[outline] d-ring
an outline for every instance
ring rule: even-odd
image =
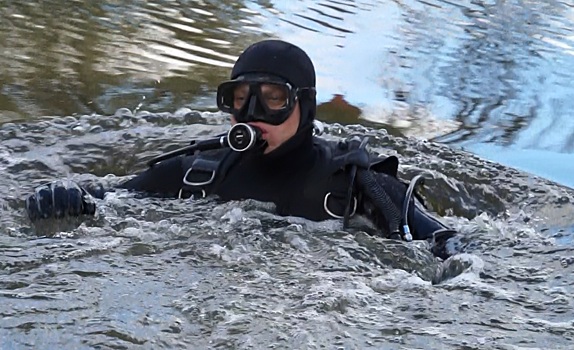
[[[344,218],[344,215],[339,215],[335,214],[329,210],[327,205],[328,199],[331,194],[331,192],[330,192],[325,195],[324,200],[324,210],[325,210],[327,214],[334,218],[340,219]],[[350,216],[352,216],[356,213],[357,205],[357,199],[354,195],[353,198],[353,209],[351,213],[350,212]]]

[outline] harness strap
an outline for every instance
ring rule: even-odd
[[[326,177],[330,179],[331,183],[340,183],[334,188],[326,187],[324,192],[323,205],[324,212],[334,218],[343,219],[343,227],[348,228],[350,218],[356,213],[361,203],[360,196],[364,189],[359,186],[359,193],[357,193],[357,169],[370,170],[376,173],[383,173],[396,177],[398,166],[398,160],[395,156],[383,157],[373,157],[366,149],[368,137],[361,138],[355,136],[333,145],[320,139],[316,140],[316,145],[320,146],[324,155],[325,162],[316,166],[321,169],[318,173],[322,175],[313,180],[318,183],[324,183]],[[344,179],[332,180],[341,175],[345,174]]]
[[[202,187],[211,184],[214,180],[216,176],[216,172],[220,165],[221,161],[217,161],[205,159],[198,157],[193,160],[193,162],[189,168],[186,172],[183,179],[183,183],[186,185],[196,187]]]
[[[225,155],[221,156],[220,152],[214,153],[201,152],[193,156],[184,158],[182,165],[186,171],[182,181],[183,185],[179,192],[179,198],[189,198],[192,196],[195,198],[204,198],[209,194],[214,192],[215,189],[224,178],[230,168],[240,158],[240,153],[228,149]]]
[[[354,215],[357,206],[357,202],[356,198],[352,195],[358,166],[365,168],[369,168],[369,156],[365,149],[368,139],[366,136],[361,142],[358,149],[355,153],[359,156],[356,162],[353,163],[351,167],[349,179],[349,184],[347,192],[346,204],[343,219],[343,227],[345,230],[348,226],[350,216]],[[353,213],[350,212],[351,203],[352,199],[355,199]]]

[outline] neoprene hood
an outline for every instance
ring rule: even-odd
[[[264,40],[253,44],[246,49],[238,58],[231,72],[231,80],[235,79],[242,75],[253,73],[258,73],[274,75],[284,79],[297,88],[313,88],[300,95],[299,99],[301,111],[301,120],[300,127],[313,122],[316,112],[316,103],[315,94],[316,78],[314,66],[308,55],[300,48],[290,43],[280,40]]]

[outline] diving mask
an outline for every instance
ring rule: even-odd
[[[237,79],[227,81],[219,85],[217,92],[217,103],[218,107],[221,111],[233,114],[237,122],[243,123],[257,121],[264,122],[273,125],[279,125],[286,121],[291,114],[297,102],[301,91],[314,88],[305,88],[301,89],[293,87],[290,83],[285,80],[275,76],[256,74],[239,76]]]

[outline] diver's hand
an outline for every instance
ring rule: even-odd
[[[62,218],[67,216],[94,215],[96,211],[96,206],[93,197],[76,183],[69,180],[58,180],[51,183],[37,187],[34,194],[30,195],[26,200],[26,210],[30,219],[33,221],[41,219],[56,218]]]

